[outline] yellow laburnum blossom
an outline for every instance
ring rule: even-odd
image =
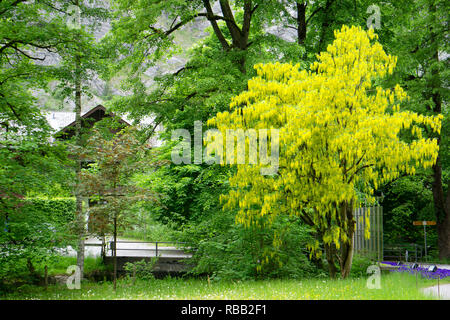
[[[357,200],[356,189],[368,196],[368,201],[379,186],[396,178],[402,173],[414,174],[416,167],[430,168],[435,162],[438,154],[437,140],[422,137],[422,127],[427,126],[436,132],[440,132],[442,116],[422,116],[400,108],[401,103],[407,101],[407,94],[398,84],[391,90],[373,86],[374,80],[392,73],[398,59],[385,53],[372,29],[365,31],[358,27],[343,27],[335,32],[335,39],[307,70],[299,70],[299,65],[274,63],[254,65],[258,75],[248,82],[248,90],[232,99],[229,112],[219,113],[207,123],[215,126],[223,133],[230,128],[279,128],[279,172],[272,176],[261,176],[260,169],[264,164],[238,165],[237,172],[229,181],[234,190],[224,197],[227,207],[239,207],[236,222],[249,226],[253,225],[262,218],[270,224],[278,214],[296,215],[308,220],[323,235],[324,243],[335,244],[338,248],[342,242],[352,241],[353,218],[346,215],[343,209],[352,210]],[[408,143],[398,137],[402,130],[409,130],[416,139]],[[318,246],[311,244],[310,248],[314,250]]]

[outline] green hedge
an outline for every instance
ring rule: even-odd
[[[74,237],[71,232],[72,222],[75,218],[76,204],[75,199],[70,198],[45,199],[41,198],[29,198],[24,200],[20,206],[16,206],[9,214],[0,216],[0,244],[2,248],[0,256],[0,292],[8,288],[16,282],[35,282],[40,280],[31,265],[48,264],[56,256],[61,253],[56,248],[65,248],[69,245],[74,246]]]
[[[73,221],[75,217],[76,209],[76,203],[75,198],[55,198],[51,199],[37,198],[30,198],[26,200],[24,205],[24,209],[30,213],[34,213],[45,221],[52,224],[56,226],[63,226]]]

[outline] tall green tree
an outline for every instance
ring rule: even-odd
[[[55,75],[56,67],[48,64],[47,58],[60,50],[71,39],[64,36],[68,29],[64,20],[51,2],[38,0],[31,3],[24,1],[0,1],[0,121],[1,125],[0,138],[1,142],[0,151],[0,198],[2,218],[2,227],[1,234],[2,250],[14,265],[14,257],[27,258],[30,264],[34,246],[36,253],[50,252],[58,244],[49,240],[53,238],[44,221],[37,223],[34,217],[27,215],[26,209],[22,206],[24,198],[31,192],[40,191],[42,195],[50,191],[50,186],[55,183],[63,184],[73,176],[64,169],[67,163],[64,159],[66,154],[59,144],[50,144],[50,130],[37,104],[36,93],[47,89],[47,84]],[[49,241],[37,240],[29,235],[38,232],[42,226],[41,234],[46,234]],[[29,217],[29,219],[21,219],[19,224],[14,217]]]
[[[247,72],[252,73],[256,56],[261,54],[261,60],[271,54],[272,57],[286,55],[286,59],[297,59],[289,48],[297,47],[264,31],[267,24],[273,19],[280,20],[280,14],[284,9],[278,1],[233,1],[225,0],[219,1],[213,9],[213,2],[204,0],[188,1],[163,1],[150,0],[141,2],[115,1],[116,14],[112,24],[112,31],[105,41],[105,45],[115,54],[111,77],[120,71],[127,73],[123,88],[130,94],[117,100],[112,104],[119,110],[129,112],[137,119],[152,114],[156,116],[157,120],[165,124],[173,122],[192,111],[196,112],[201,101],[205,101],[203,109],[210,108],[212,112],[225,107],[230,96],[237,86],[242,87],[248,78]],[[146,79],[146,70],[158,61],[162,61],[174,55],[178,47],[176,43],[183,36],[188,37],[188,33],[182,28],[186,28],[194,21],[199,24],[209,24],[210,37],[196,48],[183,53],[189,61],[186,65],[158,77],[153,84]],[[198,110],[200,115],[195,119],[204,119],[202,110]],[[174,117],[176,112],[182,112]],[[195,115],[190,114],[191,120]]]
[[[448,57],[449,47],[448,34],[449,30],[448,19],[449,5],[448,1],[419,0],[415,1],[398,1],[385,4],[381,7],[384,13],[382,17],[384,32],[381,37],[393,53],[399,56],[399,66],[393,80],[406,87],[411,98],[409,108],[424,115],[443,115],[442,129],[440,133],[427,131],[426,136],[437,139],[440,149],[438,158],[430,173],[435,217],[437,224],[439,257],[442,259],[450,257],[450,190],[449,186],[450,168],[449,140],[450,134],[450,121],[448,108],[449,90],[449,61]]]
[[[73,101],[75,106],[75,132],[72,143],[79,149],[83,148],[86,140],[83,136],[81,119],[82,105],[82,96],[90,96],[89,80],[97,73],[101,72],[101,48],[98,46],[93,34],[96,26],[101,22],[105,20],[108,15],[106,9],[90,2],[84,3],[77,0],[74,2],[69,1],[62,4],[56,4],[60,16],[62,16],[67,26],[67,30],[65,34],[68,40],[61,46],[57,52],[60,59],[60,63],[55,73],[55,78],[58,82],[58,90],[61,96]],[[82,165],[81,159],[75,159],[74,169],[75,173],[75,178],[73,192],[76,198],[76,205],[79,239],[77,255],[77,264],[83,278],[84,268],[84,240],[86,236],[86,217],[83,212],[80,177]]]

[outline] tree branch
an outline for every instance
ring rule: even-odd
[[[311,19],[312,19],[315,14],[316,14],[320,11],[324,9],[324,7],[319,7],[315,9],[307,19],[306,22],[307,25]]]
[[[45,59],[45,57],[41,58],[37,57],[34,57],[23,51],[16,46],[13,46],[14,49],[26,57],[32,60],[44,61]]]
[[[374,164],[367,164],[369,165],[365,165],[359,168],[354,172],[349,181],[350,182],[351,182],[357,173],[362,170],[366,168],[368,168],[374,166]]]
[[[6,77],[0,81],[0,86],[1,86],[10,79],[18,77],[21,77],[30,75],[30,73],[19,73],[21,74],[16,74]]]
[[[6,104],[12,112],[17,119],[22,122],[22,119],[21,118],[15,110],[13,105],[9,103],[6,99],[5,95],[2,93],[0,93],[0,96],[5,99],[4,100]]]
[[[2,15],[7,12],[7,11],[13,7],[17,6],[19,3],[27,1],[28,0],[16,0],[16,1],[10,4],[8,8],[6,8],[0,12],[0,15]]]
[[[213,19],[214,15],[209,0],[203,0],[203,3],[205,8],[207,12],[207,18],[210,22],[212,26],[216,36],[221,44],[223,49],[226,51],[229,50],[230,47],[228,43],[220,29],[215,19]]]
[[[246,0],[244,3],[244,15],[243,26],[241,32],[241,48],[245,49],[247,46],[248,39],[250,31],[252,14],[253,14],[254,10],[257,10],[254,8],[252,8],[252,1],[250,0]]]
[[[241,39],[242,31],[237,25],[235,21],[233,13],[229,4],[228,0],[221,0],[219,1],[222,11],[223,15],[226,19],[225,21],[228,28],[230,32],[233,42],[233,46],[236,47],[241,47]],[[249,1],[250,0],[247,0],[246,3]]]
[[[298,30],[298,28],[293,26],[287,25],[284,27],[293,29],[295,30]]]

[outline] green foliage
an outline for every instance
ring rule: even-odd
[[[413,221],[435,220],[433,202],[433,197],[430,185],[429,178],[422,174],[416,176],[400,178],[384,189],[384,198],[382,204],[383,205],[384,239],[385,243],[389,244],[402,243],[411,243],[424,244],[423,227],[413,226]],[[436,246],[437,242],[436,227],[427,227],[427,245],[431,245]]]
[[[203,217],[220,210],[219,195],[227,190],[228,184],[229,169],[219,166],[207,166],[191,164],[192,165],[172,165],[162,167],[151,173],[141,175],[136,177],[138,185],[149,188],[161,195],[160,204],[149,206],[143,205],[144,210],[156,220],[166,224],[174,223],[178,227],[190,221],[197,221]]]
[[[43,284],[45,269],[47,265],[47,273],[49,278],[58,275],[67,275],[67,268],[77,264],[77,257],[67,256],[62,256],[58,254],[51,256],[47,256],[45,260],[39,257],[36,259],[32,259],[28,262],[28,258],[22,258],[11,261],[4,264],[0,267],[3,276],[0,282],[0,294],[3,292],[11,292],[19,290],[19,291],[34,284]],[[89,279],[93,275],[104,272],[110,272],[111,266],[104,264],[102,258],[98,257],[94,257],[86,256],[84,262],[85,276]],[[29,265],[32,265],[34,269],[34,273],[30,275]],[[20,285],[19,289],[16,288]]]
[[[56,227],[67,227],[67,225],[74,221],[75,217],[76,206],[75,202],[75,198],[54,198],[50,199],[40,198],[30,198],[25,201],[24,207],[29,213],[31,215],[38,217],[43,220],[51,224]]]
[[[1,252],[0,259],[0,279],[6,280],[20,277],[26,281],[35,281],[39,276],[35,268],[34,264],[39,263],[46,264],[59,255],[62,249],[64,249],[69,245],[73,245],[74,240],[70,232],[70,228],[73,217],[73,200],[34,200],[28,201],[16,211],[8,215],[7,219],[2,219],[1,223],[2,229],[0,233]]]
[[[220,1],[231,6],[232,14],[216,9],[217,18],[208,20],[204,14],[208,1],[192,0],[148,0],[142,1],[114,0],[108,10],[92,6],[92,1],[80,4],[85,27],[71,30],[67,24],[67,10],[74,1],[0,1],[0,174],[0,279],[16,277],[35,281],[44,264],[51,264],[58,250],[72,242],[67,225],[73,219],[74,201],[66,199],[25,199],[32,197],[67,197],[71,192],[74,175],[68,168],[73,161],[62,144],[48,144],[50,130],[38,106],[36,94],[47,90],[60,101],[73,98],[78,82],[84,98],[95,91],[90,82],[96,73],[121,82],[126,95],[113,97],[112,82],[107,82],[103,95],[115,110],[127,112],[132,119],[139,120],[150,115],[166,127],[162,137],[168,142],[172,129],[183,128],[191,131],[195,120],[206,120],[228,109],[230,98],[247,89],[247,81],[255,75],[253,65],[266,62],[299,63],[301,69],[316,59],[315,54],[326,49],[333,38],[333,30],[347,24],[365,27],[368,16],[367,7],[373,3],[381,7],[382,27],[376,31],[388,53],[398,56],[398,66],[392,77],[378,83],[390,88],[398,82],[412,97],[405,107],[424,115],[443,114],[442,130],[439,137],[443,195],[448,194],[450,154],[449,141],[450,120],[448,116],[449,72],[447,56],[440,53],[448,52],[448,29],[448,1],[440,0],[395,1],[365,0],[331,0],[303,1],[251,0],[251,26],[246,38],[243,25],[248,16],[247,1],[236,0]],[[196,273],[210,273],[217,279],[246,279],[262,277],[299,277],[320,274],[300,249],[310,237],[308,229],[287,217],[281,217],[268,229],[248,229],[235,225],[234,212],[222,212],[218,197],[230,190],[228,180],[234,169],[216,166],[193,165],[167,166],[156,170],[143,165],[133,177],[129,165],[118,183],[129,190],[136,185],[162,195],[160,203],[140,204],[136,196],[132,205],[127,204],[118,230],[124,235],[146,240],[186,240],[199,249],[195,254]],[[402,178],[384,188],[385,242],[423,242],[423,229],[412,225],[413,220],[434,220],[443,216],[442,212],[433,215],[433,186],[438,186],[429,177],[431,170],[414,177]],[[88,193],[99,201],[112,188],[111,175],[100,181],[102,158],[86,172]],[[97,23],[112,13],[112,32],[100,43],[95,41],[93,31]],[[146,70],[174,54],[188,61],[183,67],[169,62],[150,80]],[[293,28],[299,27],[296,9],[305,4],[306,31],[304,40],[295,38]],[[208,36],[199,41],[189,25],[194,19],[209,24]],[[109,118],[96,126],[106,140],[112,139],[111,122]],[[92,213],[114,213],[118,203],[111,199],[109,206],[93,206]],[[356,256],[352,274],[361,275],[367,261]],[[139,133],[141,141],[145,140],[155,127],[151,124]],[[428,229],[429,244],[438,243],[434,226]],[[285,35],[291,30],[290,40],[271,34],[274,26]],[[169,160],[172,143],[162,148],[163,160]],[[45,56],[53,56],[60,62],[57,66],[49,64]],[[281,246],[274,246],[274,234],[282,235]],[[437,134],[426,132],[428,138],[437,138]],[[111,146],[102,140],[99,148]],[[91,135],[83,131],[83,142]],[[234,27],[230,25],[231,17],[236,22]],[[107,156],[111,161],[113,151]]]
[[[56,248],[64,247],[69,240],[67,222],[63,217],[67,212],[62,206],[55,211],[50,210],[51,204],[46,205],[42,202],[36,205],[25,198],[29,194],[49,195],[55,190],[52,185],[58,185],[65,189],[73,176],[64,167],[68,162],[65,148],[58,144],[50,145],[48,141],[48,133],[44,126],[37,130],[31,127],[21,130],[16,127],[11,130],[0,130],[0,275],[0,279],[7,279],[21,273],[23,269],[27,269],[31,281],[35,278],[31,261],[50,259],[56,252]],[[40,122],[32,124],[40,126]]]
[[[368,257],[369,256],[364,255],[360,255],[356,254],[353,258],[352,264],[352,268],[350,272],[350,277],[360,278],[364,278],[368,276],[367,271],[368,267],[372,265],[376,262],[376,259]]]
[[[307,241],[311,239],[308,228],[300,224],[298,220],[284,217],[280,217],[272,227],[264,229],[258,228],[247,229],[241,225],[235,224],[234,213],[229,211],[223,212],[218,211],[206,216],[200,221],[194,221],[186,225],[180,234],[179,241],[187,242],[190,247],[196,248],[192,260],[195,264],[193,274],[210,274],[216,280],[229,279],[239,280],[265,278],[300,278],[308,276],[317,276],[322,273],[308,260],[308,253],[305,249]],[[273,245],[275,232],[282,237],[276,240],[281,240],[282,244],[275,249]]]
[[[130,277],[142,280],[151,280],[155,278],[153,272],[154,266],[157,264],[158,260],[157,258],[150,258],[152,259],[148,260],[143,259],[134,263],[130,262],[125,263],[124,268],[125,271],[128,277]]]
[[[136,4],[127,8],[143,18],[121,17],[116,23],[112,33],[103,41],[121,53],[120,63],[111,63],[112,75],[118,75],[118,69],[127,73],[126,81],[122,81],[123,89],[130,90],[133,94],[116,97],[107,103],[113,108],[122,112],[129,112],[131,118],[138,119],[151,114],[157,123],[162,122],[166,129],[168,136],[173,128],[191,129],[195,120],[206,120],[218,112],[226,110],[231,97],[245,89],[247,80],[254,74],[253,64],[275,60],[300,62],[302,49],[298,44],[290,42],[263,31],[261,22],[277,16],[275,10],[276,1],[265,1],[264,6],[260,5],[253,15],[249,41],[251,45],[245,50],[230,49],[224,50],[212,27],[208,27],[209,36],[192,44],[182,52],[182,56],[188,60],[184,66],[162,72],[149,82],[143,71],[161,58],[161,48],[165,49],[164,55],[170,56],[170,50],[174,51],[173,36],[164,37],[156,32],[148,36],[148,25],[154,23],[157,14],[161,9],[161,3],[150,1],[146,5]],[[176,16],[179,10],[189,10],[180,14],[188,20],[193,17],[196,11],[202,9],[202,5],[182,1],[177,3],[169,14]],[[219,24],[220,29],[227,39],[231,38],[230,32],[226,26]],[[234,9],[237,15],[242,15],[242,4],[238,3]],[[131,30],[127,27],[130,23],[139,25]],[[156,6],[155,11],[149,14],[149,6]],[[148,53],[150,47],[156,50],[153,55]],[[120,7],[124,5],[124,1],[117,1]],[[150,125],[146,130],[151,131],[154,125]],[[240,63],[245,60],[244,70]],[[133,43],[131,51],[128,43]],[[163,20],[168,17],[163,14]],[[168,69],[175,67],[168,65]],[[185,32],[181,29],[176,31]]]
[[[0,122],[2,128],[0,134],[0,279],[12,278],[25,267],[32,278],[36,278],[33,263],[50,259],[58,249],[66,246],[69,238],[63,214],[50,215],[53,211],[45,212],[41,210],[54,209],[42,203],[34,205],[24,200],[28,195],[53,196],[57,193],[67,193],[74,175],[67,168],[72,160],[68,157],[65,146],[57,142],[50,144],[50,129],[38,106],[37,96],[47,89],[51,80],[59,79],[66,85],[70,82],[64,82],[74,74],[63,59],[58,61],[58,66],[51,65],[51,57],[55,60],[74,50],[74,42],[91,39],[84,31],[75,32],[68,27],[66,12],[73,3],[69,1],[55,1],[51,2],[37,0],[32,2],[18,1],[1,1],[0,8]],[[77,52],[87,54],[90,50],[86,40],[83,47],[79,47]],[[63,89],[71,95],[73,87],[68,86]],[[85,9],[84,16],[90,16],[93,12]],[[56,212],[64,212],[60,207]],[[85,64],[84,69],[90,67]]]
[[[177,227],[171,222],[166,223],[162,223],[154,218],[152,214],[145,209],[145,205],[140,205],[139,208],[133,208],[130,210],[135,210],[138,212],[133,215],[133,221],[129,223],[130,227],[126,228],[119,233],[122,238],[137,240],[146,241],[157,241],[168,242],[176,240],[176,232],[174,229]]]
[[[83,150],[75,149],[83,159],[87,159],[91,162],[89,168],[83,169],[81,173],[82,189],[83,195],[89,197],[93,203],[90,207],[90,215],[93,220],[92,224],[94,232],[101,235],[112,233],[116,235],[119,227],[125,227],[131,220],[126,217],[135,213],[129,208],[140,202],[157,202],[157,194],[147,189],[139,187],[132,183],[132,175],[148,170],[155,165],[151,156],[145,158],[146,149],[138,141],[135,134],[135,128],[129,127],[115,134],[113,138],[109,139],[103,135],[100,129],[95,129],[86,146]]]
[[[76,265],[76,257],[66,256],[55,256],[52,260],[48,261],[35,262],[34,264],[37,273],[39,273],[43,278],[45,265],[47,266],[48,274],[49,276],[60,275],[67,275],[66,271],[69,266]],[[103,271],[110,269],[110,266],[104,265],[101,257],[96,257],[86,256],[84,262],[84,271],[88,274]]]
[[[423,115],[443,115],[441,134],[426,131],[426,137],[437,138],[439,145],[439,157],[435,166],[426,173],[430,179],[423,179],[424,190],[431,190],[434,214],[433,220],[437,221],[437,228],[441,229],[438,238],[439,255],[442,259],[450,257],[450,222],[450,194],[449,190],[450,164],[450,121],[448,104],[450,91],[448,90],[449,86],[450,72],[448,54],[449,50],[448,23],[449,2],[444,0],[420,0],[414,1],[403,0],[383,3],[382,12],[385,12],[384,25],[385,34],[381,37],[390,51],[399,56],[398,69],[389,83],[399,82],[403,87],[407,87],[411,99],[407,105],[408,109]],[[411,201],[400,210],[405,212],[406,218],[420,213],[422,207],[411,207]]]

